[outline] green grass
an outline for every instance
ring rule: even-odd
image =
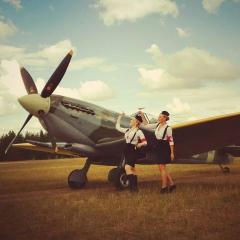
[[[131,194],[127,191],[117,192],[107,181],[107,174],[112,167],[92,166],[88,174],[89,182],[86,188],[82,190],[72,190],[68,188],[66,179],[70,171],[82,165],[83,161],[78,159],[70,159],[68,160],[34,161],[0,164],[0,239],[82,239],[176,239],[180,240],[185,239],[224,240],[228,239],[235,240],[239,239],[240,231],[240,163],[231,165],[231,175],[223,175],[215,165],[173,165],[169,167],[177,183],[177,192],[165,195],[160,195],[159,173],[156,166],[138,166],[139,182],[139,194]]]

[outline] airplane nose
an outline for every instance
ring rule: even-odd
[[[30,94],[19,98],[18,100],[21,105],[22,105],[24,109],[33,115],[37,117],[39,116],[39,112],[43,111],[45,114],[49,112],[50,106],[50,97],[44,98],[42,97],[38,94]]]

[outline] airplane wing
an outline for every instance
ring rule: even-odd
[[[175,143],[175,154],[177,158],[189,157],[195,154],[206,152],[217,149],[222,148],[226,146],[232,145],[239,142],[240,136],[240,113],[236,113],[232,114],[224,115],[205,119],[172,126],[173,130],[173,134]],[[153,130],[145,129],[147,128],[142,127],[149,144],[153,144],[156,140]]]
[[[52,147],[44,146],[40,146],[29,143],[20,143],[18,144],[13,144],[12,146],[15,148],[28,150],[40,152],[43,152],[56,154],[53,149]],[[61,155],[70,156],[79,156],[76,153],[66,150],[59,148],[57,149],[59,149],[57,153],[57,154]]]
[[[67,143],[59,142],[61,143],[56,143],[58,150],[57,154],[66,156],[80,157],[84,157],[95,156],[100,152],[94,148],[90,146],[85,145],[76,143]],[[13,144],[13,147],[21,149],[44,152],[56,154],[54,151],[50,142],[43,142],[28,140],[27,143]]]

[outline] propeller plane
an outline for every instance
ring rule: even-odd
[[[71,50],[65,57],[56,69],[40,93],[38,91],[33,79],[27,70],[22,66],[20,70],[23,82],[27,91],[28,95],[19,98],[18,101],[29,114],[18,133],[12,140],[5,152],[6,154],[11,146],[36,151],[50,152],[68,156],[82,157],[86,157],[87,159],[83,168],[74,170],[68,175],[68,183],[71,188],[83,188],[87,182],[87,173],[91,164],[101,165],[116,166],[108,172],[108,180],[113,183],[118,187],[124,188],[128,186],[124,169],[124,160],[122,156],[123,147],[125,142],[122,134],[118,132],[115,128],[118,113],[81,100],[78,100],[63,96],[53,94],[55,90],[61,81],[66,71],[74,52]],[[231,162],[233,156],[240,156],[240,148],[234,145],[239,144],[240,134],[240,112],[198,120],[172,126],[175,142],[175,159],[172,163],[214,163],[218,164],[224,172],[229,172],[229,168],[221,165]],[[27,143],[13,144],[15,140],[33,116],[37,117],[43,127],[49,134],[51,141],[50,143],[44,142],[28,141]],[[154,131],[142,127],[141,126],[150,147],[155,141]],[[155,164],[151,159],[151,149],[145,155],[139,156],[138,164]],[[121,126],[128,127],[131,116],[123,116]],[[145,120],[149,122],[148,114],[144,114]]]

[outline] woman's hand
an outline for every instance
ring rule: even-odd
[[[120,115],[119,113],[118,119],[121,119],[125,114],[123,111]]]
[[[171,154],[171,161],[173,161],[175,157],[173,151]]]
[[[136,146],[136,148],[141,148],[142,146],[141,142],[140,144],[139,142]]]

